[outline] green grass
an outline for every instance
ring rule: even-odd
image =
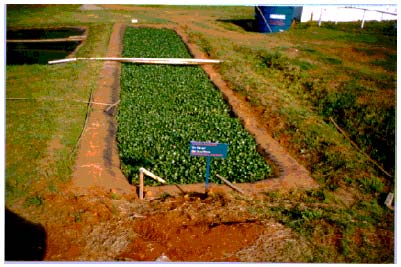
[[[169,21],[164,19],[148,15],[148,12],[134,11],[119,11],[105,10],[83,11],[79,10],[80,5],[7,5],[7,23],[9,27],[31,27],[35,24],[35,27],[54,26],[71,26],[89,24],[107,24],[119,22],[130,23],[132,19],[137,19],[142,23],[158,23],[162,24],[169,23]]]
[[[9,109],[6,113],[6,175],[6,199],[11,195],[18,197],[30,188],[35,179],[39,179],[39,167],[36,161],[44,157],[44,153],[43,149],[52,136],[51,130],[48,129],[54,127],[50,121],[52,115],[51,106],[35,103],[14,102],[6,104]],[[37,127],[32,128],[32,124]]]
[[[311,134],[322,136],[329,117],[333,117],[341,127],[343,127],[362,149],[392,173],[394,172],[395,140],[395,98],[391,98],[391,92],[395,90],[394,68],[395,60],[395,43],[390,42],[389,37],[367,32],[362,34],[382,40],[386,48],[378,50],[376,44],[370,48],[376,50],[374,57],[379,57],[374,65],[385,66],[381,69],[371,68],[369,64],[357,64],[352,57],[369,62],[369,57],[352,52],[358,49],[359,45],[344,36],[354,36],[355,33],[311,26],[305,30],[296,28],[280,35],[287,41],[294,40],[294,48],[299,49],[296,56],[286,56],[278,35],[267,35],[264,39],[271,44],[277,42],[277,45],[269,50],[260,49],[248,44],[234,44],[227,40],[217,40],[210,36],[203,36],[193,32],[193,35],[212,57],[219,57],[229,59],[220,69],[234,89],[247,95],[252,99],[257,99],[252,102],[262,106],[266,109],[265,113],[282,118],[286,124],[285,129],[277,129],[274,134],[278,136],[284,134],[297,135],[293,142],[302,143],[308,147],[319,147],[318,139],[312,140],[306,137]],[[321,121],[314,129],[321,128],[313,133],[304,121]],[[313,165],[325,159],[317,156]],[[337,143],[343,141],[334,131],[332,135],[337,135]],[[265,98],[265,90],[270,92],[269,99]],[[382,93],[390,94],[388,98],[380,97]],[[363,46],[370,46],[369,42],[362,41]],[[304,42],[304,37],[308,35],[308,43]],[[298,130],[294,134],[291,129]],[[279,105],[280,110],[274,110]],[[250,69],[253,74],[249,75]]]
[[[394,227],[392,220],[393,212],[380,205],[376,199],[369,201],[364,200],[358,201],[351,207],[347,207],[329,190],[321,189],[302,192],[294,191],[289,194],[273,192],[266,195],[264,200],[252,204],[251,212],[257,216],[261,216],[266,219],[274,218],[302,235],[308,241],[311,252],[309,262],[336,262],[359,263],[391,263],[393,259],[393,252],[390,248],[381,250],[381,246],[387,248],[392,245],[384,236],[392,234]],[[378,230],[374,231],[376,225],[380,225]],[[386,221],[391,223],[382,223]]]
[[[86,110],[85,105],[72,102],[68,99],[76,99],[83,100],[88,99],[88,88],[77,90],[81,85],[76,84],[81,72],[86,66],[82,65],[49,66],[27,65],[7,67],[7,97],[38,98],[45,98],[49,99],[60,98],[66,99],[65,102],[27,100],[7,100],[6,125],[6,169],[7,199],[13,198],[14,192],[18,192],[17,196],[29,191],[33,182],[48,176],[59,176],[60,172],[64,172],[64,176],[59,179],[67,179],[69,171],[56,168],[49,174],[45,166],[59,161],[60,165],[70,160],[69,155],[75,146],[83,124]],[[48,164],[44,159],[49,155],[48,146],[52,139],[57,139],[58,144],[54,144],[58,149]],[[73,162],[69,162],[67,169],[71,168]]]
[[[351,145],[349,141],[336,130],[328,117],[333,117],[355,142],[389,172],[394,174],[395,162],[395,67],[396,43],[393,36],[378,30],[361,31],[319,27],[313,24],[306,27],[299,26],[284,33],[255,36],[250,34],[255,40],[249,43],[244,32],[237,30],[244,37],[233,40],[212,35],[206,30],[189,30],[193,42],[197,42],[210,57],[227,60],[218,69],[230,87],[250,99],[250,103],[263,110],[264,118],[274,138],[278,140],[301,162],[310,170],[312,175],[321,185],[321,189],[306,192],[274,193],[259,204],[263,207],[256,214],[278,220],[308,239],[313,248],[310,262],[382,262],[392,263],[394,258],[392,247],[394,240],[394,213],[383,205],[388,191],[394,191],[394,178],[388,177],[381,172]]]
[[[79,62],[70,64],[58,65],[29,65],[7,66],[6,71],[6,98],[15,98],[50,99],[48,100],[7,100],[6,107],[6,203],[11,203],[15,200],[26,197],[39,191],[57,191],[57,183],[68,181],[74,162],[75,147],[82,130],[86,115],[86,104],[78,103],[69,100],[88,100],[90,92],[96,86],[97,74],[101,66],[100,63]],[[105,50],[111,29],[108,25],[89,26],[89,38],[77,55],[89,56],[101,55]],[[65,99],[65,101],[50,101],[53,99]],[[44,184],[44,189],[35,185]]]

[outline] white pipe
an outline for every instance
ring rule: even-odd
[[[147,170],[142,167],[139,170],[140,174],[142,172],[146,175],[152,178],[161,183],[166,184],[166,181],[160,177],[159,177],[155,175],[151,172]]]
[[[365,17],[366,10],[364,10],[361,24],[361,29],[365,28],[364,27]]]
[[[112,61],[127,62],[131,63],[154,64],[163,64],[186,65],[209,64],[219,63],[223,62],[222,60],[208,59],[204,59],[182,58],[118,58],[106,57],[104,58],[72,58],[56,60],[48,61],[48,64],[55,64],[71,62],[79,60],[95,60]]]
[[[53,64],[64,63],[77,61],[77,58],[68,58],[66,59],[62,59],[58,60],[48,61],[49,64]]]
[[[166,181],[160,177],[159,177],[155,175],[151,172],[142,167],[139,170],[139,198],[141,201],[144,197],[144,175],[146,175],[152,178],[161,183],[166,184]]]
[[[323,8],[321,8],[320,17],[319,18],[318,25],[320,28],[322,20]]]

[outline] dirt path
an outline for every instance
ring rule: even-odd
[[[115,108],[108,110],[104,106],[92,105],[88,118],[79,146],[78,154],[72,180],[72,190],[84,194],[88,193],[89,188],[100,189],[106,191],[114,191],[119,193],[134,194],[132,187],[122,173],[120,169],[120,163],[117,150],[116,137],[117,126],[114,116],[114,112]],[[120,78],[121,65],[117,62],[105,62],[99,78],[98,85],[92,97],[92,102],[107,103],[115,103],[119,100]],[[121,41],[125,26],[121,24],[115,24],[112,32],[106,57],[120,57],[122,46]]]

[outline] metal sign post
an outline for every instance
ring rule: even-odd
[[[210,165],[211,159],[212,157],[225,158],[227,157],[228,148],[228,144],[224,143],[220,143],[204,142],[191,141],[190,144],[190,156],[195,156],[206,157],[206,161],[205,184],[205,191],[207,194],[208,190],[208,183],[210,171]]]
[[[210,167],[211,157],[206,157],[207,162],[206,163],[205,181],[205,191],[207,194],[208,190],[208,182],[210,171]]]

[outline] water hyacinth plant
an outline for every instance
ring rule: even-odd
[[[149,65],[124,63],[122,68],[121,87],[121,101],[118,114],[118,132],[117,136],[123,173],[135,183],[138,175],[139,168],[143,167],[164,178],[171,184],[184,184],[204,182],[205,159],[200,157],[189,157],[189,145],[191,140],[228,143],[229,147],[227,159],[213,159],[211,163],[211,182],[219,182],[214,174],[218,173],[235,182],[252,182],[267,178],[271,173],[271,167],[266,164],[265,160],[256,150],[256,144],[253,138],[244,128],[238,118],[232,116],[230,108],[202,69],[198,66]],[[190,58],[191,56],[182,40],[173,30],[165,29],[139,28],[127,28],[124,38],[123,57],[153,57]]]

